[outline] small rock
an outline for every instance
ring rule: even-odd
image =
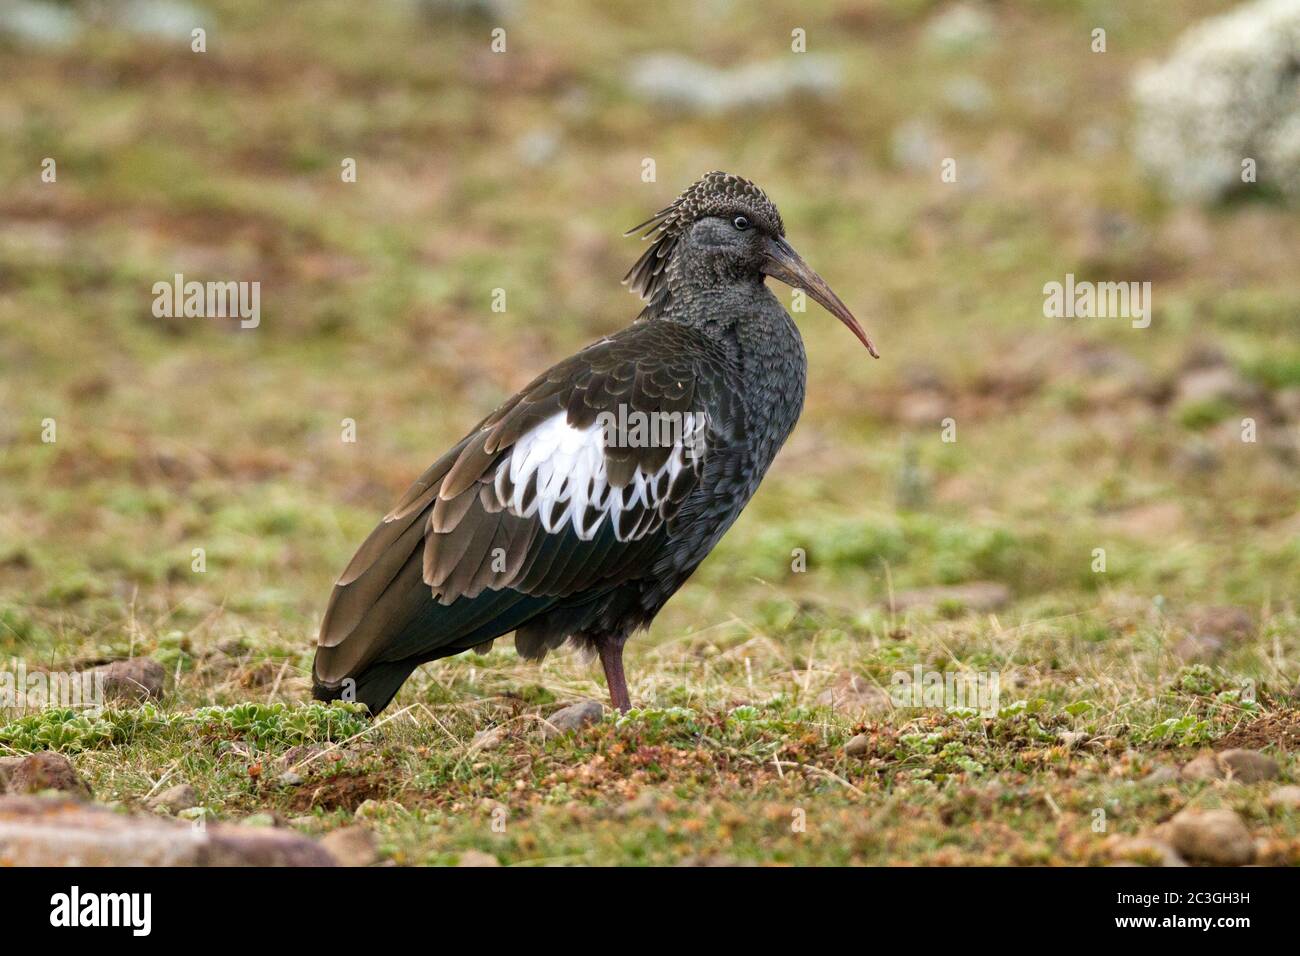
[[[1220,762],[1231,774],[1233,779],[1239,782],[1248,784],[1275,779],[1279,774],[1279,766],[1273,759],[1257,751],[1242,749],[1231,749],[1221,752],[1218,756]]]
[[[267,827],[252,828],[235,826],[213,825],[206,828],[207,844],[196,865],[207,866],[335,866],[334,858],[314,841],[290,830]]]
[[[674,53],[650,53],[633,60],[629,70],[631,90],[637,98],[680,111],[710,113],[771,108],[790,98],[803,95],[828,97],[837,94],[843,84],[842,71],[837,61],[810,52],[797,56],[746,62],[730,68],[720,68]]]
[[[938,157],[942,156],[945,148],[939,141],[935,130],[931,124],[919,119],[910,119],[897,126],[892,132],[890,138],[890,152],[893,162],[899,167],[916,172],[930,170]]]
[[[1202,606],[1193,609],[1189,614],[1189,620],[1194,633],[1211,635],[1224,639],[1243,640],[1252,637],[1255,631],[1255,622],[1252,614],[1247,608],[1236,606]]]
[[[167,789],[158,794],[149,801],[148,806],[153,810],[165,809],[174,815],[198,805],[197,795],[193,787],[188,784],[180,784]]]
[[[295,770],[301,765],[305,766],[315,763],[329,748],[323,745],[315,744],[300,744],[290,748],[271,764],[272,769],[278,769],[283,773]],[[347,753],[347,748],[339,748],[334,752]]]
[[[369,829],[359,826],[348,826],[330,832],[321,839],[320,845],[331,854],[341,866],[360,867],[372,865],[380,860],[374,835]]]
[[[536,168],[543,167],[558,154],[561,144],[561,139],[557,130],[550,128],[532,130],[518,139],[515,144],[515,151],[521,163],[526,166]],[[476,653],[486,654],[491,650],[492,642],[488,642],[484,650],[475,649]]]
[[[1246,865],[1254,859],[1255,849],[1253,839],[1242,821],[1234,811],[1225,809],[1203,810],[1186,809],[1180,812],[1170,822],[1169,830],[1171,842],[1176,850],[1185,858],[1192,861],[1227,866]]]
[[[1293,422],[1300,419],[1300,385],[1281,389],[1273,394],[1274,404],[1280,414],[1285,418]]]
[[[1266,801],[1267,805],[1275,809],[1290,810],[1300,810],[1300,786],[1294,785],[1287,785],[1276,788],[1271,792]]]
[[[459,855],[456,865],[462,867],[496,867],[501,865],[499,860],[493,855],[480,851],[471,849],[463,852]]]
[[[1251,401],[1255,396],[1255,390],[1231,366],[1216,366],[1207,368],[1199,368],[1186,372],[1177,382],[1175,404],[1182,407],[1217,401],[1241,404]]]
[[[1223,650],[1223,642],[1220,638],[1210,635],[1187,635],[1174,646],[1174,654],[1182,660],[1192,662],[1202,662],[1212,660],[1218,656]]]
[[[957,607],[974,612],[990,612],[1003,607],[1011,601],[1011,591],[1004,585],[997,582],[980,581],[954,586],[939,586],[915,589],[895,593],[891,602],[888,598],[880,604],[887,610],[898,613],[918,608],[932,608]]]
[[[972,116],[980,116],[988,113],[995,104],[995,97],[987,85],[975,75],[962,75],[945,82],[942,88],[942,97],[948,106],[958,112]]]
[[[1179,367],[1181,372],[1227,366],[1231,364],[1230,354],[1219,344],[1209,341],[1199,340],[1192,343],[1186,350],[1181,358]]]
[[[1220,468],[1222,462],[1220,454],[1211,443],[1198,436],[1193,436],[1174,451],[1171,460],[1171,465],[1180,472],[1195,476],[1204,476],[1212,474]]]
[[[199,9],[177,0],[127,0],[115,12],[114,24],[131,32],[167,40],[179,39],[189,41],[192,29],[201,26],[208,26],[207,19]]]
[[[229,637],[223,639],[217,643],[216,649],[227,656],[237,657],[245,653],[245,646],[244,639],[240,637]]]
[[[9,757],[0,757],[0,794],[6,793],[8,787],[10,778],[12,773],[25,758],[20,756],[11,756]]]
[[[1146,777],[1142,778],[1141,782],[1149,785],[1158,786],[1177,782],[1181,776],[1177,767],[1162,765],[1154,768]]]
[[[7,34],[20,44],[34,48],[59,48],[73,43],[81,33],[83,26],[75,10],[60,5],[32,0],[9,0],[0,10],[0,34]]]
[[[843,749],[847,757],[860,757],[866,754],[870,748],[870,739],[868,735],[864,734],[858,734],[848,741]]]
[[[1182,779],[1190,781],[1205,781],[1221,779],[1225,776],[1224,768],[1214,754],[1206,753],[1198,756],[1186,764],[1181,771]]]
[[[476,733],[469,745],[470,754],[481,751],[494,749],[502,743],[507,735],[504,726],[497,726],[482,730]]]
[[[1057,736],[1061,742],[1068,750],[1072,750],[1076,749],[1088,740],[1089,736],[1087,733],[1078,731],[1060,731]]]
[[[898,419],[905,424],[913,426],[939,426],[943,419],[952,412],[953,402],[947,395],[937,390],[928,389],[906,393],[900,398],[896,412]]]
[[[290,831],[211,824],[201,827],[151,814],[127,815],[94,804],[81,804],[62,797],[10,796],[0,798],[0,866],[334,866],[334,858],[311,839]]]
[[[920,44],[928,51],[947,56],[961,56],[981,51],[993,44],[996,38],[996,26],[989,14],[979,7],[968,4],[958,3],[947,7],[934,15],[924,27]]]
[[[273,684],[284,668],[284,664],[271,661],[263,661],[249,667],[242,672],[239,678],[239,682],[242,687],[249,688],[263,687]]]
[[[8,791],[15,794],[33,794],[48,790],[60,791],[79,798],[89,800],[92,796],[90,787],[78,774],[64,755],[48,751],[42,751],[24,758],[10,773]]]
[[[1212,203],[1242,190],[1241,159],[1248,156],[1258,161],[1259,187],[1296,199],[1300,194],[1300,164],[1296,163],[1295,57],[1300,41],[1300,7],[1290,0],[1257,0],[1235,4],[1219,16],[1197,20],[1176,40],[1166,61],[1146,64],[1136,72],[1133,90],[1136,101],[1133,150],[1150,179],[1175,199]]]
[[[853,719],[860,719],[872,714],[884,713],[892,708],[892,702],[888,693],[861,676],[844,671],[832,686],[821,693],[815,700],[816,706],[824,706]]]
[[[1135,863],[1156,866],[1179,867],[1187,865],[1174,848],[1167,843],[1151,837],[1139,836],[1120,840],[1111,849],[1112,858],[1120,862]]]
[[[582,727],[599,721],[603,715],[603,707],[598,701],[584,701],[565,707],[546,718],[548,726],[544,726],[544,736],[549,738],[577,730]]]
[[[116,661],[95,669],[95,673],[102,676],[105,698],[137,702],[149,699],[157,700],[162,698],[166,673],[161,664],[149,658],[133,658],[126,660]]]

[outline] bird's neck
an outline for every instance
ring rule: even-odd
[[[739,317],[774,308],[779,312],[785,312],[765,284],[761,274],[750,272],[732,272],[721,259],[674,256],[665,269],[663,284],[640,315],[641,319],[664,319],[694,326],[706,331],[720,331],[730,328]]]

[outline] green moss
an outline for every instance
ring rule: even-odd
[[[1205,430],[1227,419],[1237,411],[1236,403],[1218,397],[1185,404],[1179,409],[1178,416],[1179,423],[1184,427],[1194,430]]]

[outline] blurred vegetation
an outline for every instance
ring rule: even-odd
[[[632,320],[638,305],[617,282],[638,251],[622,234],[712,167],[753,177],[779,204],[792,242],[870,328],[884,358],[874,363],[817,307],[796,316],[809,349],[809,395],[802,422],[745,516],[630,654],[633,697],[649,714],[574,742],[539,743],[521,729],[545,705],[604,694],[594,667],[563,653],[536,668],[498,650],[431,665],[401,694],[404,718],[378,728],[359,772],[377,774],[370,814],[395,860],[442,863],[475,846],[514,861],[658,862],[715,853],[738,860],[1028,862],[1093,859],[1086,810],[1147,770],[1160,748],[1204,744],[1259,714],[1213,696],[1250,679],[1281,709],[1298,675],[1300,316],[1300,222],[1267,197],[1208,208],[1170,205],[1130,159],[1128,82],[1141,61],[1164,55],[1186,24],[1230,7],[1226,0],[972,3],[988,29],[943,27],[954,5],[933,0],[826,0],[812,4],[335,2],[262,4],[198,0],[208,50],[192,53],[187,30],[134,31],[126,18],[87,19],[66,45],[37,46],[0,32],[0,657],[62,667],[147,653],[173,674],[165,711],[305,702],[313,634],[335,574],[398,493],[475,421],[550,363]],[[139,802],[164,766],[181,768],[218,813],[304,807],[249,784],[245,767],[265,749],[339,737],[279,711],[237,747],[214,731],[193,749],[165,714],[148,734],[123,736],[121,718],[66,730],[51,717],[0,732],[13,750],[72,740],[100,795]],[[815,705],[818,692],[848,670],[881,682],[913,664],[1002,670],[1006,702],[1043,702],[989,724],[948,716],[891,716],[869,769],[838,754],[855,723]],[[671,51],[717,70],[783,62],[800,27],[828,86],[718,111],[661,103],[635,80],[647,56]],[[1144,330],[1122,319],[1044,319],[1041,286],[1065,277],[1153,282],[1155,321]],[[262,323],[153,317],[151,287],[179,272],[188,279],[260,281]],[[1194,694],[1180,678],[1197,608],[1239,607],[1255,624],[1203,663],[1222,685]],[[896,590],[975,582],[1005,584],[1012,600],[990,613],[882,611]],[[789,834],[789,800],[823,801],[822,824],[847,836],[801,844]],[[522,820],[500,846],[467,808],[505,800]],[[1020,806],[1015,840],[945,822],[987,817]],[[1098,751],[1076,758],[1049,743],[1063,727],[1106,737]],[[513,728],[506,750],[468,755],[472,733],[496,722]],[[1033,793],[1057,777],[1071,780],[1052,808],[1081,819],[1076,839]],[[1137,800],[1133,828],[1184,801],[1186,789]],[[648,792],[644,819],[586,816]],[[350,820],[355,801],[310,810],[323,828]],[[835,778],[783,769],[784,760],[833,767]],[[1107,53],[1088,51],[1094,27],[1108,30]],[[941,158],[957,159],[957,183],[940,182]],[[507,53],[490,52],[494,26],[506,29]],[[683,731],[655,709],[693,713]],[[57,182],[41,182],[43,158],[57,160]],[[341,180],[343,159],[356,159],[356,183]],[[494,288],[506,289],[507,311],[491,311]]]

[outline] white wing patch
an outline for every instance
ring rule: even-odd
[[[684,413],[665,464],[649,475],[638,466],[630,482],[621,488],[609,486],[605,455],[605,423],[599,420],[579,429],[568,425],[566,412],[559,412],[517,439],[509,457],[498,466],[493,485],[498,503],[512,513],[529,519],[535,515],[548,533],[556,533],[570,523],[580,540],[591,540],[607,519],[611,521],[618,541],[632,540],[658,527],[662,522],[670,490],[684,470],[697,468],[702,455],[708,417],[702,413]]]

